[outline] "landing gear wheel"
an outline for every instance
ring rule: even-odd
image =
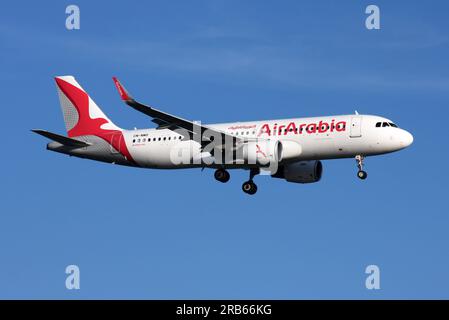
[[[244,182],[242,186],[242,190],[246,193],[250,195],[254,195],[257,191],[257,185],[252,181],[246,181],[248,182]]]
[[[220,182],[225,183],[229,181],[230,177],[230,175],[228,171],[223,169],[217,169],[214,174],[215,179]]]
[[[367,177],[367,173],[365,171],[361,170],[360,171],[359,170],[357,174],[358,178],[359,178],[363,180],[365,180]]]

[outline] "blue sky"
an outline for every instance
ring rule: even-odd
[[[191,299],[242,298],[286,299],[309,298],[449,298],[449,239],[448,172],[449,62],[448,1],[339,1],[211,1],[107,2],[75,1],[81,11],[81,30],[65,30],[65,9],[69,2],[27,3],[5,2],[0,13],[0,78],[2,102],[2,179],[0,209],[0,298],[187,298]],[[157,171],[127,168],[68,157],[45,150],[46,140],[28,131],[35,127],[65,134],[53,76],[73,73],[101,108],[117,124],[125,128],[152,126],[148,118],[122,105],[110,78],[116,74],[136,97],[170,113],[207,123],[352,113],[356,109],[361,113],[376,114],[390,118],[414,134],[415,142],[407,151],[367,159],[368,179],[363,182],[356,178],[355,160],[324,161],[324,178],[317,184],[297,185],[264,176],[255,178],[260,190],[253,198],[241,192],[241,183],[247,179],[247,172],[231,171],[231,181],[225,185],[215,182],[212,170]],[[381,30],[371,32],[365,28],[365,7],[373,2],[381,9]],[[371,292],[365,288],[365,266],[377,264],[381,271],[381,290]],[[81,290],[65,289],[65,268],[74,263],[81,269]]]

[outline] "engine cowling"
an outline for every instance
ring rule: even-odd
[[[276,163],[282,161],[282,155],[283,151],[282,145],[279,141],[269,140],[262,140],[258,141],[250,141],[243,144],[242,148],[243,158],[245,162],[249,164],[255,164],[263,166],[267,166],[271,163]]]
[[[294,141],[288,140],[283,140],[279,142],[282,144],[282,161],[287,161],[296,159],[300,156],[302,152],[302,148],[301,145]]]
[[[321,179],[323,168],[321,161],[315,160],[311,161],[300,161],[286,164],[279,168],[275,175],[271,176],[275,178],[280,178],[284,179],[289,182],[300,183],[312,183],[317,182]]]

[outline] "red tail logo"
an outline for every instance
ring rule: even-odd
[[[133,161],[133,159],[127,148],[122,131],[113,124],[107,118],[101,111],[95,103],[91,100],[86,92],[74,85],[60,78],[55,78],[58,87],[75,108],[78,114],[78,121],[72,128],[68,130],[68,136],[73,137],[87,135],[94,135],[101,138],[110,144],[115,149],[121,153],[128,161]],[[91,112],[94,116],[97,112],[99,117],[91,118]],[[104,128],[106,124],[109,125],[109,129]]]
[[[94,119],[90,118],[89,109],[89,97],[84,91],[69,83],[61,79],[56,78],[56,82],[58,86],[64,94],[71,102],[76,109],[78,113],[79,119],[76,125],[72,129],[68,131],[68,136],[72,137],[84,135],[96,135],[106,130],[101,129],[101,126],[106,123],[108,123],[108,120],[102,118],[98,118]]]

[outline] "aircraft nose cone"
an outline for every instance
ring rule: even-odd
[[[413,135],[405,130],[402,132],[401,143],[403,147],[407,147],[411,145],[413,143],[414,139]]]

